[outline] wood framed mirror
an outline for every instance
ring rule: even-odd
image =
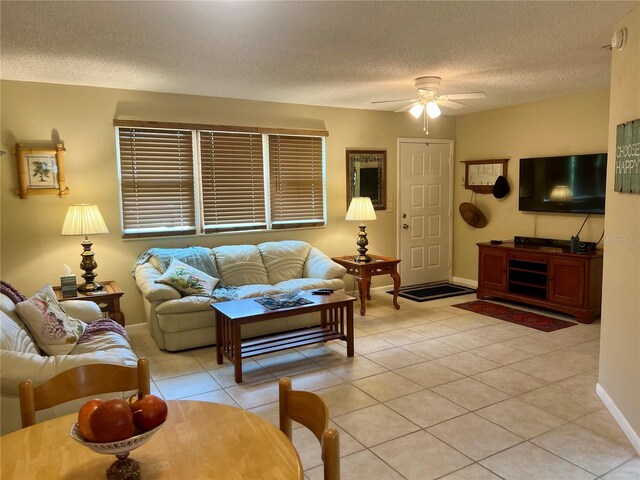
[[[375,210],[386,210],[386,150],[346,150],[347,179],[347,209],[353,197],[370,197]]]

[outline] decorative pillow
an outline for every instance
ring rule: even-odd
[[[157,283],[163,283],[171,286],[183,293],[190,295],[211,295],[211,294],[219,279],[213,277],[204,272],[199,270],[176,259],[173,259],[164,274],[154,281]]]
[[[51,286],[47,285],[30,298],[16,305],[16,310],[31,333],[36,343],[41,350],[48,355],[65,355],[71,352],[82,334],[85,326],[83,322],[67,315],[58,302]]]

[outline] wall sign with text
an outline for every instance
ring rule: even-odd
[[[640,119],[617,125],[616,154],[614,190],[618,192],[635,193],[640,193]]]

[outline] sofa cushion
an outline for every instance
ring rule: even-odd
[[[268,278],[268,283],[274,285],[280,282],[297,278],[301,278],[303,274],[303,267],[311,247],[307,243],[299,241],[279,241],[277,242],[266,242],[258,245],[267,274]]]
[[[150,263],[162,273],[168,269],[173,259],[176,259],[206,273],[214,278],[221,278],[216,268],[215,263],[210,256],[210,250],[205,247],[195,247],[173,248],[151,248],[139,256],[135,263],[145,263],[141,261],[148,257]]]
[[[4,350],[40,355],[40,354],[33,340],[30,336],[26,328],[21,321],[14,318],[2,311],[0,314],[0,350]]]
[[[256,284],[260,284],[264,285],[269,283],[267,273],[259,249],[254,245],[233,245],[231,246],[225,246],[215,247],[213,251],[217,268],[223,281],[226,286],[239,286]]]
[[[165,301],[157,305],[155,310],[157,314],[190,313],[188,312],[203,311],[208,311],[213,312],[211,307],[212,297],[193,295],[176,299]]]
[[[293,293],[302,290],[308,290],[322,288],[329,288],[335,290],[339,290],[344,288],[344,282],[340,279],[330,279],[330,280],[314,278],[298,278],[280,282],[274,286],[288,293]]]
[[[84,325],[81,321],[68,316],[61,307],[51,286],[47,285],[30,298],[16,305],[16,310],[32,335],[39,348],[48,355],[62,355],[70,353],[73,349],[84,330]]]
[[[155,282],[169,285],[188,295],[210,295],[219,279],[212,277],[206,273],[182,262],[174,258],[169,267]]]

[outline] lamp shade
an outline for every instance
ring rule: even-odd
[[[552,202],[572,202],[573,198],[571,189],[567,186],[563,185],[556,185],[552,190],[549,197]]]
[[[98,208],[95,204],[77,204],[75,205],[70,205],[66,215],[61,234],[64,235],[83,235],[108,233],[107,227],[102,217]]]
[[[370,197],[354,197],[351,201],[346,215],[345,220],[359,221],[370,220],[376,220],[376,215]]]
[[[435,101],[429,101],[426,106],[427,114],[428,114],[430,118],[434,119],[440,116],[441,115],[441,111],[439,107]]]
[[[409,111],[412,116],[417,119],[421,116],[422,113],[424,108],[422,104],[420,103],[415,105],[409,110]]]

